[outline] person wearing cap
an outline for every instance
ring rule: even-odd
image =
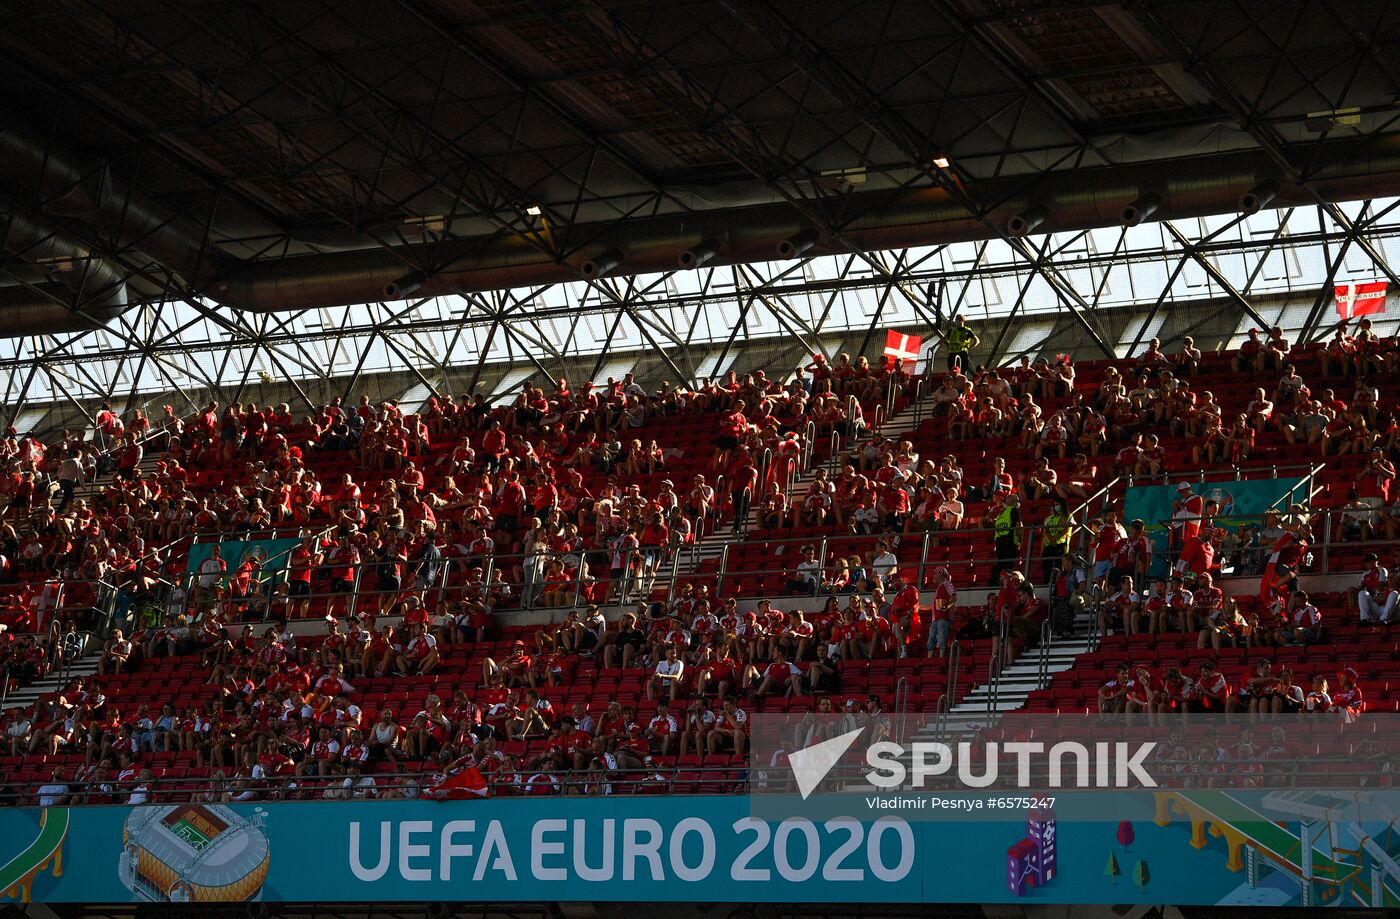
[[[507,657],[498,664],[494,659],[488,656],[482,663],[483,673],[483,682],[491,683],[498,674],[506,687],[515,687],[526,685],[533,687],[535,682],[532,657],[526,653],[524,641],[515,640]]]
[[[1338,673],[1339,688],[1330,694],[1326,711],[1343,714],[1347,723],[1355,721],[1367,708],[1359,682],[1359,672],[1353,667],[1347,666]]]
[[[1367,625],[1390,625],[1395,621],[1397,605],[1400,604],[1400,572],[1387,573],[1385,568],[1374,566],[1368,570],[1360,588],[1353,588],[1356,592],[1356,600],[1361,623]],[[1372,587],[1367,586],[1367,580],[1378,580],[1377,586]],[[1367,559],[1374,559],[1375,555],[1370,555]]]
[[[687,512],[698,519],[705,520],[716,510],[714,488],[707,483],[704,474],[696,474],[692,479],[691,487],[686,495],[684,506]]]
[[[1247,333],[1247,337],[1231,360],[1231,368],[1235,374],[1244,374],[1251,371],[1262,372],[1262,356],[1263,342],[1260,337],[1261,332],[1260,328],[1250,328]]]

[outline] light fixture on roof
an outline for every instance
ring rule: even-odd
[[[1044,222],[1048,216],[1048,208],[1042,204],[1037,204],[1028,208],[1023,212],[1012,217],[1007,221],[1006,230],[1009,235],[1015,237],[1023,237],[1030,234]]]
[[[1247,216],[1255,214],[1272,202],[1279,190],[1279,186],[1277,182],[1271,179],[1266,179],[1241,195],[1239,202],[1239,210]]]
[[[541,216],[542,212],[540,205],[536,204],[528,205],[525,210],[526,214],[533,217]]]
[[[1357,127],[1361,122],[1360,107],[1349,107],[1325,111],[1311,112],[1306,115],[1303,121],[1303,128],[1311,133],[1322,133],[1336,126]]]
[[[815,229],[807,228],[777,243],[777,253],[780,258],[795,258],[813,247],[820,237]]]
[[[678,264],[681,269],[695,269],[701,266],[718,254],[720,247],[719,241],[713,238],[709,238],[694,246],[681,251],[678,255]]]
[[[447,219],[445,215],[430,215],[432,216],[413,217],[405,218],[402,222],[401,227],[405,236],[426,236],[431,234],[440,235],[446,231]]]
[[[867,178],[866,170],[862,167],[849,167],[849,168],[825,170],[821,171],[815,183],[819,188],[830,194],[843,194],[866,182]]]
[[[36,264],[40,265],[47,274],[64,273],[75,270],[78,266],[79,259],[85,258],[88,253],[84,250],[79,250],[79,254],[75,256],[63,256],[41,257],[36,259]]]
[[[932,165],[939,169],[946,169],[950,168],[950,160],[948,156],[940,154],[935,156],[932,160]]]
[[[580,274],[587,280],[596,280],[603,277],[618,266],[623,258],[623,253],[618,248],[611,248],[595,257],[584,261],[580,267]]]
[[[1143,194],[1122,209],[1120,213],[1120,221],[1124,227],[1133,227],[1137,226],[1157,212],[1162,202],[1161,196],[1155,192],[1148,192]]]

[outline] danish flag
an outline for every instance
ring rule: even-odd
[[[1336,285],[1334,291],[1338,315],[1342,320],[1385,312],[1385,301],[1387,286],[1385,281]]]
[[[884,355],[907,361],[917,361],[920,355],[921,337],[902,333],[888,329]]]
[[[476,766],[468,766],[458,771],[446,776],[436,784],[423,789],[422,796],[431,800],[467,800],[487,797],[489,793],[488,782]]]

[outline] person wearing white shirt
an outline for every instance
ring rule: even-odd
[[[656,665],[652,678],[647,685],[647,699],[654,702],[656,689],[660,687],[667,693],[670,700],[675,701],[678,695],[684,672],[684,662],[678,659],[676,647],[668,647],[665,653],[665,658]]]
[[[142,805],[150,803],[150,785],[154,777],[148,768],[143,768],[138,775],[138,783],[132,787],[128,797],[127,804],[132,805]]]
[[[32,723],[24,714],[20,714],[6,729],[6,733],[9,740],[10,756],[19,756],[19,746],[28,743],[32,728]]]
[[[1397,604],[1400,604],[1400,572],[1386,576],[1375,592],[1364,588],[1357,592],[1357,602],[1361,622],[1366,625],[1379,623],[1388,625],[1394,620]]]
[[[39,806],[43,808],[59,806],[67,803],[70,793],[69,787],[63,781],[63,768],[55,768],[51,777],[51,782],[40,787],[37,792]]]
[[[822,565],[821,561],[817,558],[816,551],[813,547],[808,546],[803,548],[803,559],[799,561],[795,567],[795,574],[793,579],[789,581],[788,587],[790,592],[808,596],[815,595],[821,581]]]
[[[876,554],[871,563],[871,571],[878,577],[885,587],[889,588],[890,578],[898,571],[898,560],[896,555],[890,551],[888,544],[883,540],[877,542]]]

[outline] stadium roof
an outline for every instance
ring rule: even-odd
[[[122,0],[13,0],[0,13],[0,330],[11,335],[50,333],[112,320],[137,303],[197,299],[245,311],[272,312],[532,285],[797,255],[865,251],[1225,213],[1264,206],[1311,205],[1400,194],[1400,5],[1350,0],[1253,3],[1222,1],[1100,3],[1081,0],[718,0],[582,0],[312,0],[283,4]]]

